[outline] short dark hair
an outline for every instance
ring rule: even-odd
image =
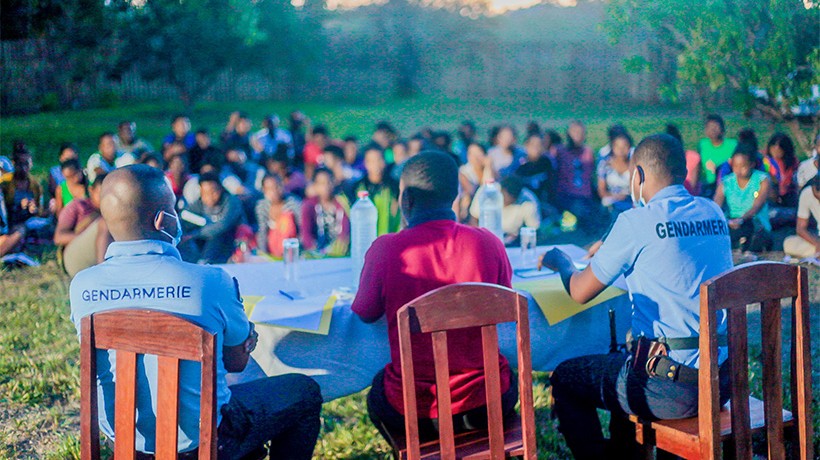
[[[743,157],[753,166],[756,164],[757,156],[756,150],[753,150],[750,144],[739,143],[735,149],[732,154],[732,157],[739,156]]]
[[[321,124],[317,125],[312,128],[312,134],[316,135],[320,135],[329,136],[329,132],[326,126]]]
[[[62,142],[60,146],[58,153],[58,156],[62,154],[65,150],[70,149],[74,151],[75,153],[77,152],[77,148],[75,144],[71,142]]]
[[[284,163],[287,165],[290,165],[290,159],[288,154],[289,146],[283,143],[277,145],[276,150],[272,156],[267,160],[270,161]]]
[[[561,135],[557,131],[553,129],[550,129],[545,132],[544,136],[550,138],[550,145],[558,145],[562,143],[562,139]]]
[[[608,138],[611,142],[620,134],[628,134],[626,127],[619,123],[611,125],[608,129],[607,134]]]
[[[114,137],[114,133],[109,131],[105,132],[103,132],[98,138],[98,142],[100,142],[106,137]]]
[[[501,188],[505,190],[516,201],[520,196],[524,188],[524,184],[523,180],[519,177],[515,175],[509,175],[500,180],[500,184]]]
[[[345,142],[358,142],[358,138],[357,137],[352,135],[348,135],[342,140]]]
[[[376,123],[375,130],[378,131],[385,131],[391,134],[396,134],[396,130],[389,121],[385,120],[381,120]]]
[[[628,133],[628,132],[623,131],[625,132],[620,132],[615,134],[614,136],[610,138],[610,143],[614,143],[614,141],[620,138],[624,139],[628,142],[630,146],[634,146],[634,142],[632,138]]]
[[[97,175],[94,180],[91,184],[91,188],[96,188],[102,185],[103,182],[108,174],[107,172],[104,172]]]
[[[682,144],[683,144],[683,138],[677,125],[670,123],[666,125],[665,132],[676,139]]]
[[[279,176],[274,174],[266,173],[263,177],[261,182],[264,187],[264,183],[269,180],[273,180],[281,189],[284,186],[283,181]]]
[[[323,153],[330,154],[340,160],[344,160],[344,152],[342,148],[336,145],[331,145],[326,146],[323,150]]]
[[[325,167],[319,167],[314,170],[313,175],[311,179],[314,183],[319,174],[328,174],[330,177],[331,181],[335,178],[334,173],[329,169]]]
[[[685,153],[682,144],[671,135],[663,133],[649,136],[643,139],[636,148],[633,154],[633,160],[636,164],[640,163],[645,172],[661,177],[668,177],[674,184],[682,184],[687,174]]]
[[[173,124],[180,119],[187,118],[188,118],[186,115],[182,114],[176,114],[172,117],[171,122],[171,124]]]
[[[123,127],[124,126],[130,126],[133,122],[127,120],[123,120],[118,123],[118,129]]]
[[[739,131],[737,136],[738,144],[744,144],[748,145],[750,150],[754,151],[756,156],[759,149],[759,145],[757,137],[753,129],[749,128],[744,128]]]
[[[200,185],[206,182],[212,182],[217,184],[220,189],[223,187],[218,174],[214,172],[208,172],[200,175],[199,180]]]
[[[405,161],[400,180],[404,183],[404,193],[413,200],[415,206],[422,208],[431,208],[450,207],[458,194],[458,167],[452,156],[445,153],[434,151],[425,151]]]
[[[26,145],[23,141],[18,139],[13,142],[12,161],[16,163],[23,159],[25,157],[30,157],[31,153]]]
[[[379,145],[374,142],[370,142],[362,151],[364,156],[366,156],[368,152],[373,151],[377,151],[384,159],[384,151]]]
[[[197,129],[195,133],[196,134],[202,134],[209,135],[209,130],[206,128],[202,127],[198,129]]]
[[[721,130],[721,131],[725,131],[725,124],[724,119],[720,115],[712,113],[714,114],[708,114],[705,121],[706,123],[710,122],[714,122],[718,124],[720,126]]]
[[[73,158],[60,163],[60,168],[61,170],[66,169],[74,169],[79,171],[83,170],[82,169],[80,162],[76,159],[73,159]]]

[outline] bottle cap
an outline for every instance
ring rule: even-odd
[[[359,191],[357,195],[359,199],[370,196],[368,191]]]

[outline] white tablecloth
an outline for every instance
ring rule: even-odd
[[[309,375],[319,383],[325,402],[352,394],[369,386],[374,375],[388,363],[390,357],[385,318],[367,325],[351,311],[349,302],[339,301],[333,309],[329,333],[324,335],[301,332],[270,326],[258,326],[259,342],[248,368],[242,373],[229,375],[229,383],[237,383],[262,377],[294,372]],[[539,307],[530,296],[529,316],[531,328],[532,362],[533,370],[550,371],[559,363],[571,357],[607,352],[610,340],[608,310],[612,307],[616,312],[618,337],[622,339],[629,325],[629,296],[621,295],[551,326],[547,322]],[[352,286],[352,272],[350,258],[339,259],[303,260],[299,262],[299,282],[295,284],[284,281],[283,263],[231,264],[221,266],[230,274],[238,279],[242,295],[276,295],[280,289],[298,289],[312,293],[327,292],[328,296],[333,289]],[[515,368],[517,362],[514,323],[499,325],[500,350]],[[559,246],[574,259],[580,259],[586,252],[577,246]],[[515,268],[521,258],[519,248],[509,248],[508,253]],[[538,248],[539,255],[549,248]]]

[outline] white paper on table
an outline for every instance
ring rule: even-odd
[[[254,306],[250,318],[252,322],[319,334],[327,334],[327,328],[329,324],[329,315],[326,315],[333,306],[336,300],[334,296],[320,295],[309,296],[292,300],[280,294],[275,294],[262,297]]]

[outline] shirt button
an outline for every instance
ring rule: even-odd
[[[667,374],[668,378],[673,379],[674,377],[674,373],[672,372],[670,372]]]

